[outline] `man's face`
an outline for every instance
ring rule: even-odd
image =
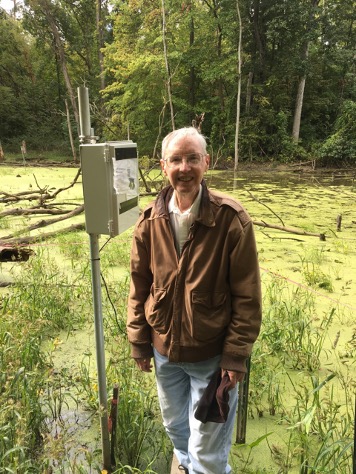
[[[182,194],[190,194],[193,196],[198,193],[200,184],[203,178],[204,172],[208,169],[210,159],[209,155],[205,155],[197,138],[188,136],[179,138],[170,142],[165,153],[165,159],[161,161],[162,170],[177,193]]]

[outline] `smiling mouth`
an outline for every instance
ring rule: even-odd
[[[179,177],[178,179],[179,181],[188,182],[192,180],[194,178],[188,177]]]

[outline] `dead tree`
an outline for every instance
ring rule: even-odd
[[[3,210],[0,214],[0,219],[12,216],[26,216],[35,215],[42,216],[46,215],[59,216],[52,219],[42,219],[35,223],[11,234],[0,237],[0,246],[7,250],[11,248],[15,249],[21,246],[47,239],[59,234],[85,229],[84,223],[69,226],[60,230],[52,231],[34,236],[21,237],[21,235],[27,234],[31,231],[42,228],[49,227],[54,224],[71,218],[84,212],[84,205],[80,203],[62,203],[54,202],[58,195],[73,187],[76,183],[81,173],[79,168],[74,179],[68,186],[52,190],[48,189],[48,186],[40,186],[35,175],[34,177],[37,187],[28,191],[24,191],[14,194],[0,191],[0,203],[4,203],[7,205],[15,204],[17,208]],[[22,203],[31,202],[36,201],[36,205],[29,207],[17,207]]]
[[[198,130],[200,134],[202,131],[202,124],[204,120],[205,114],[205,112],[202,113],[197,115],[195,115],[195,119],[192,120],[192,126]]]

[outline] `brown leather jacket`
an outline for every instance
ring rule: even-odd
[[[240,204],[233,199],[208,189],[204,182],[199,216],[191,228],[180,259],[176,252],[173,233],[167,208],[174,189],[170,186],[164,188],[155,201],[146,208],[138,220],[134,232],[131,259],[131,281],[128,308],[127,332],[132,349],[132,357],[137,358],[153,357],[152,345],[162,354],[177,362],[190,362],[201,361],[222,354],[221,367],[242,372],[246,371],[245,362],[259,333],[261,321],[261,300],[260,277],[254,233],[250,217]]]

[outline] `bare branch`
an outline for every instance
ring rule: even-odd
[[[253,224],[259,226],[267,228],[271,228],[282,231],[287,232],[298,235],[312,236],[317,237],[322,241],[326,241],[326,237],[325,234],[321,233],[320,234],[316,233],[309,232],[299,229],[291,228],[277,225],[269,224],[263,221],[253,221]]]
[[[41,188],[39,184],[35,175],[34,176],[35,181],[38,187],[39,191],[34,191],[32,190],[28,191],[24,191],[14,194],[0,191],[0,203],[8,203],[17,202],[25,200],[31,201],[35,200],[39,200],[40,204],[44,205],[45,201],[55,199],[60,193],[69,189],[73,187],[76,183],[81,173],[81,168],[79,168],[75,177],[71,183],[67,187],[58,188],[55,192],[51,193],[47,192],[47,187]]]
[[[66,214],[71,211],[69,211],[65,209],[54,209],[46,207],[47,208],[40,208],[40,209],[36,206],[37,207],[26,208],[24,209],[20,208],[16,208],[7,210],[0,212],[0,217],[17,216],[40,215],[46,214],[49,215],[61,215]],[[75,205],[78,206],[78,204]]]
[[[84,211],[84,205],[81,205],[64,215],[58,218],[54,219],[42,220],[30,226],[24,228],[20,231],[17,231],[16,234],[11,234],[7,236],[3,236],[0,241],[7,241],[11,239],[14,239],[15,235],[19,235],[24,234],[33,230],[45,227],[70,218],[80,214]]]
[[[277,217],[282,224],[284,227],[285,225],[283,221],[269,206],[262,202],[258,199],[248,190],[247,189],[248,194],[257,202],[265,207],[276,217]]]
[[[35,243],[40,242],[59,235],[68,233],[72,232],[81,231],[85,230],[85,223],[78,223],[80,224],[75,224],[65,228],[43,234],[39,234],[35,236],[30,236],[19,238],[14,238],[3,242],[0,238],[0,245],[8,245],[9,243],[13,245],[26,245]]]

